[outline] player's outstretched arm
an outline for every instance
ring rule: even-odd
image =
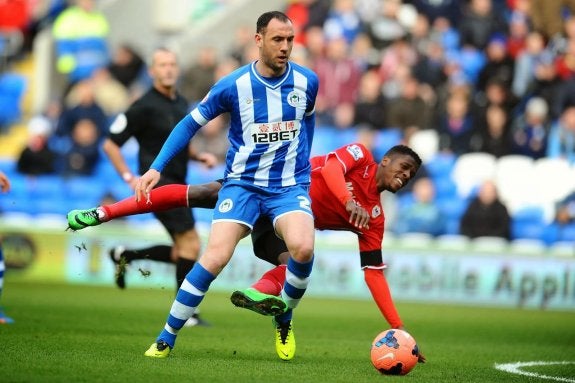
[[[383,273],[383,269],[364,268],[364,278],[375,302],[391,328],[402,328],[403,324],[394,304],[388,284]]]
[[[366,283],[378,307],[386,319],[390,326],[389,327],[406,330],[395,307],[390,290],[382,269],[376,269],[364,268],[364,275]],[[418,363],[425,363],[427,358],[419,351],[418,359]]]

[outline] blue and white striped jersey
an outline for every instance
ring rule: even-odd
[[[238,180],[261,187],[280,187],[310,183],[310,168],[309,159],[314,127],[314,109],[318,86],[318,76],[309,69],[290,62],[284,75],[276,78],[264,78],[257,73],[254,62],[240,68],[219,80],[204,99],[191,113],[176,126],[171,137],[166,142],[151,168],[161,170],[175,150],[182,150],[196,131],[210,120],[225,112],[230,112],[229,148],[226,159],[225,179]],[[181,129],[188,129],[185,133]]]

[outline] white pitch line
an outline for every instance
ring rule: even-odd
[[[530,362],[520,362],[500,364],[495,363],[494,367],[499,370],[507,372],[526,376],[558,381],[562,382],[575,383],[575,378],[567,378],[545,375],[526,371],[522,371],[521,368],[526,367],[538,366],[559,365],[575,364],[575,361],[553,361],[549,362],[541,361],[532,361]]]

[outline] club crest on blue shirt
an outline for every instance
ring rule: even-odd
[[[288,104],[294,108],[301,107],[305,108],[305,104],[306,100],[305,101],[305,96],[295,89],[288,94],[287,99]]]
[[[218,207],[219,212],[225,213],[230,211],[233,207],[233,202],[232,200],[228,198],[221,202],[219,206]]]

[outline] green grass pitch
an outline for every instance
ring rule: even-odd
[[[0,382],[247,382],[399,382],[550,382],[554,381],[575,382],[575,313],[513,309],[467,307],[398,302],[398,310],[428,360],[403,377],[381,376],[371,365],[369,357],[370,344],[375,335],[388,327],[372,301],[337,300],[305,297],[296,311],[294,326],[297,342],[297,355],[290,363],[279,360],[275,354],[271,319],[232,306],[226,293],[209,292],[201,307],[204,318],[212,323],[211,327],[183,328],[170,358],[161,360],[146,358],[142,354],[154,340],[161,329],[174,296],[172,289],[129,289],[121,291],[113,287],[102,287],[24,282],[7,276],[2,303],[5,311],[16,320],[15,324],[0,326]],[[570,363],[523,367],[522,371],[534,374],[529,376],[496,370],[495,363],[566,361]],[[544,379],[542,375],[556,379]]]

